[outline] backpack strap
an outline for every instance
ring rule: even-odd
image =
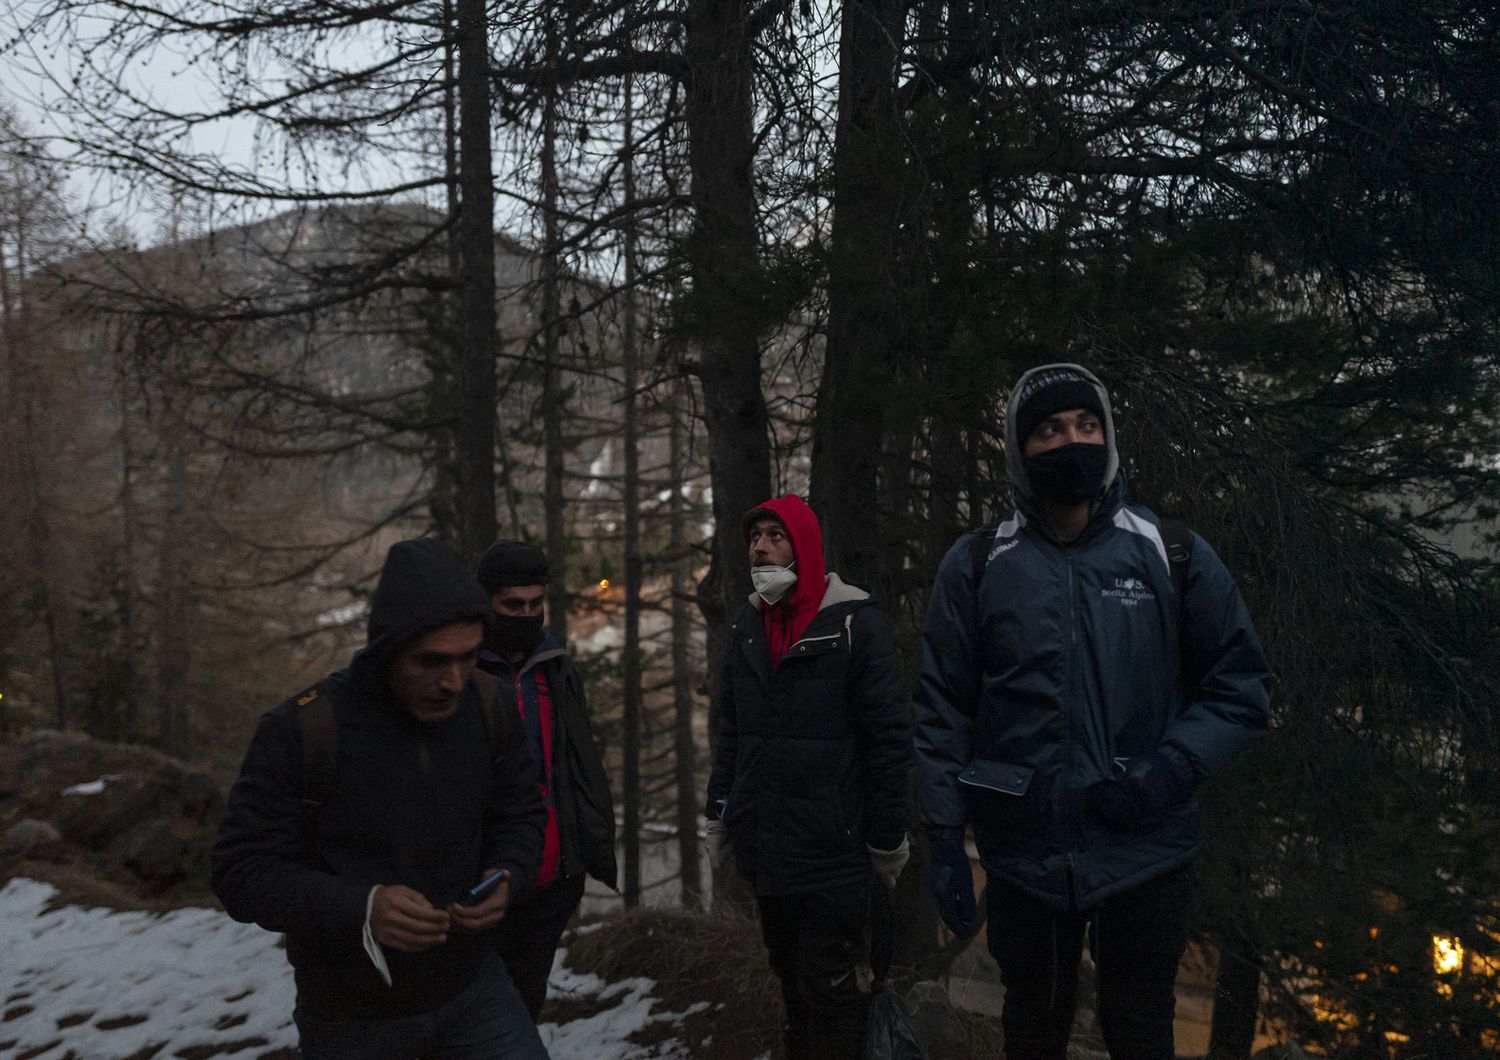
[[[1185,608],[1186,586],[1192,547],[1192,533],[1185,523],[1175,519],[1163,517],[1160,523],[1160,531],[1167,556],[1178,622],[1179,676],[1185,695],[1190,696],[1203,674],[1190,670],[1191,662],[1188,657],[1187,625]]]
[[[491,750],[491,762],[498,760],[506,748],[506,736],[509,726],[505,721],[496,714],[500,688],[498,680],[490,674],[476,668],[473,674],[473,679],[479,694],[479,709],[484,725],[488,744]]]
[[[295,714],[302,738],[302,797],[299,807],[299,820],[301,835],[301,849],[304,857],[315,858],[318,845],[319,816],[323,806],[331,796],[337,784],[337,726],[333,701],[317,685],[295,698]]]
[[[1182,611],[1186,588],[1187,571],[1191,555],[1191,545],[1192,533],[1185,523],[1171,518],[1161,518],[1160,531],[1167,556],[1171,580],[1180,618]]]
[[[980,587],[984,573],[988,563],[990,545],[998,531],[998,526],[993,527],[983,527],[971,532],[973,537],[970,543],[969,554],[971,570],[971,577],[974,587],[972,614],[975,629],[978,629],[981,611],[980,602]]]

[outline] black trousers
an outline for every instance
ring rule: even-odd
[[[584,892],[585,878],[580,875],[573,877],[558,877],[544,887],[512,902],[497,929],[497,950],[535,1024],[546,997],[547,984],[558,943]]]
[[[859,1058],[869,997],[859,989],[856,966],[866,955],[865,928],[869,921],[869,884],[861,884],[797,895],[757,897],[762,932],[772,967],[780,982],[786,1010],[785,1042],[789,1060],[855,1060]]]
[[[1065,1057],[1077,1002],[1078,971],[1084,936],[1088,931],[1097,974],[1097,1014],[1111,1060],[1174,1060],[1175,977],[1186,946],[1191,889],[1190,871],[1184,867],[1109,899],[1088,912],[1058,912],[1017,888],[994,878],[989,882],[987,906],[989,947],[998,962],[1005,991],[1002,1022],[1007,1060],[1061,1060]]]

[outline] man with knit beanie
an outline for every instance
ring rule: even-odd
[[[1096,376],[1075,364],[1052,364],[1022,374],[1007,409],[1006,452],[1016,511],[996,528],[961,537],[941,562],[925,616],[916,704],[919,809],[929,840],[929,890],[946,924],[962,938],[978,932],[974,884],[963,832],[969,825],[986,874],[988,941],[1005,986],[1002,1022],[1007,1060],[1064,1060],[1074,1016],[1079,962],[1086,932],[1095,964],[1100,1025],[1112,1060],[1173,1060],[1174,978],[1187,941],[1191,866],[1201,843],[1198,791],[1209,777],[1246,748],[1268,724],[1268,672],[1250,616],[1229,573],[1202,537],[1126,501],[1109,397]]]
[[[544,630],[544,596],[551,575],[546,554],[521,541],[504,540],[495,542],[479,560],[478,579],[491,605],[490,631],[477,665],[500,682],[508,708],[514,710],[525,733],[529,759],[539,779],[539,792],[548,813],[536,890],[517,898],[496,932],[498,950],[534,1022],[541,1012],[558,941],[580,903],[589,874],[613,890],[617,885],[613,805],[607,777],[591,728],[589,708],[580,675],[560,644]]]
[[[707,833],[716,872],[732,860],[755,892],[764,940],[786,1004],[785,1044],[788,1060],[840,1060],[859,1057],[867,1002],[854,972],[864,955],[872,872],[884,887],[893,887],[908,857],[906,802],[912,759],[909,718],[889,619],[867,594],[824,571],[821,528],[803,500],[789,494],[748,511],[742,521],[755,592],[731,626],[719,687],[719,737],[707,794]]]
[[[435,1056],[488,1060],[545,1060],[547,1053],[495,950],[492,932],[536,878],[545,816],[519,726],[493,710],[497,690],[489,677],[474,672],[490,604],[469,569],[440,541],[399,541],[388,553],[371,605],[366,645],[349,664],[263,716],[230,797],[212,854],[212,885],[230,916],[287,935],[287,955],[294,969],[300,1052],[308,1060],[406,1060]]]

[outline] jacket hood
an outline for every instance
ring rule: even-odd
[[[491,603],[472,572],[442,541],[426,538],[397,542],[388,551],[371,604],[366,645],[355,657],[352,666],[357,677],[366,682],[388,680],[390,664],[402,645],[427,632],[458,621],[487,619]]]
[[[786,529],[792,545],[798,579],[791,596],[785,605],[799,615],[803,612],[816,613],[826,588],[821,527],[811,508],[797,495],[789,494],[765,502],[748,511],[742,519],[742,531],[748,548],[750,525],[757,519],[768,514],[780,520]]]
[[[760,607],[762,622],[767,638],[772,666],[778,665],[786,650],[800,638],[819,610],[827,588],[823,555],[821,527],[809,506],[797,495],[788,495],[767,501],[746,513],[741,522],[748,548],[750,525],[758,518],[773,514],[785,526],[793,551],[797,581],[789,598],[774,607]],[[758,605],[762,601],[752,593],[752,601]]]
[[[1119,461],[1111,403],[1106,388],[1093,373],[1077,364],[1059,362],[1040,366],[1023,373],[1012,389],[1007,403],[1005,427],[1005,446],[1007,471],[1015,492],[1029,501],[1034,501],[1035,497],[1025,470],[1023,447],[1024,440],[1017,437],[1016,429],[1018,408],[1023,397],[1038,378],[1049,373],[1065,372],[1081,377],[1096,389],[1100,404],[1108,454],[1106,471],[1100,489],[1101,496],[1113,482],[1119,469]]]

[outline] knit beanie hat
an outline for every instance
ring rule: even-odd
[[[1089,409],[1103,420],[1104,411],[1098,388],[1090,379],[1066,365],[1057,365],[1035,373],[1024,381],[1024,389],[1018,396],[1015,415],[1015,440],[1023,447],[1034,429],[1049,417],[1061,411],[1077,408]]]
[[[515,540],[501,540],[491,545],[482,556],[478,566],[477,577],[485,592],[491,594],[504,587],[546,584],[551,579],[546,554],[534,546]]]

